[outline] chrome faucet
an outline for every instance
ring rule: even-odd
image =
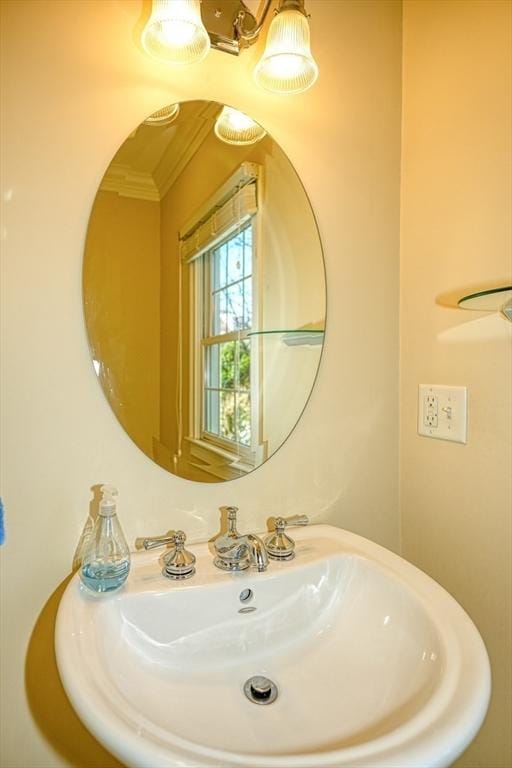
[[[135,542],[136,549],[144,549],[149,550],[154,548],[169,545],[173,546],[171,550],[165,554],[163,559],[164,565],[162,572],[165,577],[175,580],[187,579],[191,577],[195,574],[195,567],[196,557],[192,553],[185,549],[186,534],[182,531],[176,531],[170,530],[164,535],[153,537],[137,538]]]
[[[233,572],[245,570],[253,565],[260,571],[266,571],[268,564],[268,555],[263,541],[254,534],[240,535],[236,528],[237,507],[226,507],[228,523],[228,531],[215,539],[214,543],[215,555],[214,564],[220,569]]]

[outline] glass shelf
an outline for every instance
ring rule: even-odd
[[[459,308],[466,309],[484,311],[498,311],[503,310],[507,315],[505,305],[509,303],[512,299],[512,286],[505,286],[501,287],[495,288],[480,291],[469,294],[459,299],[457,303]]]
[[[281,335],[284,343],[289,346],[314,345],[322,344],[324,339],[324,329],[275,329],[277,330],[253,331],[248,333],[249,337],[277,336]]]

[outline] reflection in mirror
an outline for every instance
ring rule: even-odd
[[[321,245],[312,210],[298,176],[279,146],[260,129],[256,143],[232,145],[222,142],[213,130],[224,105],[191,100],[165,112],[167,119],[143,122],[122,145],[109,166],[98,190],[90,219],[85,252],[83,280],[85,316],[94,367],[108,401],[126,432],[149,457],[172,473],[193,481],[216,482],[240,477],[266,461],[286,439],[302,413],[314,383],[322,349],[325,314],[325,280]]]

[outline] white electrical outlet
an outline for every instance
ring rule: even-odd
[[[431,393],[428,393],[424,401],[424,405],[423,422],[426,427],[438,427],[438,400],[437,396]]]
[[[418,433],[424,436],[462,443],[467,443],[467,388],[459,386],[419,385],[418,415]]]

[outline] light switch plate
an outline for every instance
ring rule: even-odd
[[[462,443],[467,443],[467,388],[463,386],[420,385],[418,403],[418,434],[429,437]]]

